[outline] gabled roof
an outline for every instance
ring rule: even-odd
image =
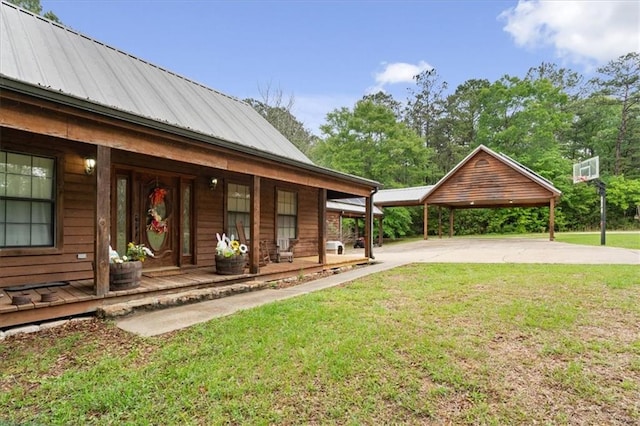
[[[541,206],[548,205],[550,198],[558,199],[562,193],[551,182],[520,163],[504,154],[499,154],[481,144],[433,186],[429,192],[422,198],[422,202],[438,205],[446,205],[452,207],[461,207]],[[488,159],[495,164],[490,165]]]
[[[414,206],[421,205],[423,199],[430,191],[433,187],[433,185],[429,185],[427,186],[423,186],[404,188],[380,190],[374,196],[373,201],[376,206],[384,207],[386,206],[390,207],[397,206]]]
[[[155,122],[222,141],[224,146],[240,146],[258,153],[263,152],[302,163],[312,164],[310,160],[248,104],[154,65],[3,1],[0,8],[0,88],[16,90],[46,99],[112,115],[122,119],[137,122]]]

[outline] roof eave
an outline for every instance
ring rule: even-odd
[[[288,165],[361,185],[374,187],[378,189],[383,186],[375,181],[351,175],[303,162],[280,156],[252,147],[242,145],[167,123],[162,122],[99,104],[45,88],[22,82],[0,74],[0,90],[10,90],[22,94],[72,107],[111,118],[169,133],[205,142],[220,147],[243,153],[257,156],[263,159],[280,162]]]

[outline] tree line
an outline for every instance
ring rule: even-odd
[[[600,162],[600,178],[607,188],[607,222],[610,229],[638,229],[640,197],[640,55],[632,51],[597,69],[597,77],[587,80],[577,72],[547,62],[532,68],[522,77],[506,75],[494,82],[483,79],[469,79],[449,93],[447,84],[434,68],[415,76],[415,86],[402,103],[383,91],[365,96],[352,107],[342,107],[328,113],[319,137],[313,136],[292,114],[289,106],[249,100],[259,112],[287,136],[317,164],[381,182],[386,189],[434,184],[480,144],[511,157],[552,182],[563,193],[556,210],[556,231],[598,230],[600,222],[600,200],[594,185],[586,183],[572,184],[572,164],[598,155]],[[549,209],[506,208],[465,210],[456,213],[455,233],[460,234],[503,232],[547,232]],[[398,237],[422,233],[422,213],[419,209],[395,208],[385,209],[384,230],[386,237]],[[287,124],[273,120],[276,110],[279,117],[288,116]],[[297,129],[296,137],[291,137],[292,128]]]

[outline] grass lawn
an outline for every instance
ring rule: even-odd
[[[361,278],[347,285],[256,308],[162,336],[147,339],[128,334],[108,323],[95,320],[79,322],[33,334],[13,336],[0,343],[0,423],[85,425],[90,424],[160,424],[164,425],[267,424],[640,424],[640,277],[637,265],[416,264]]]
[[[605,232],[605,245],[611,247],[616,247],[640,250],[640,232]],[[555,233],[556,241],[568,243],[587,245],[601,245],[601,235],[598,231],[597,233]]]

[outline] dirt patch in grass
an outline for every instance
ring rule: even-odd
[[[22,384],[31,389],[37,387],[42,379],[60,376],[69,370],[93,366],[96,359],[106,357],[123,358],[135,352],[139,362],[144,363],[148,355],[156,349],[157,345],[122,330],[110,323],[94,318],[79,320],[71,320],[62,325],[46,329],[33,333],[23,333],[10,336],[0,342],[0,355],[6,368],[0,376],[0,392],[8,391],[17,384]]]

